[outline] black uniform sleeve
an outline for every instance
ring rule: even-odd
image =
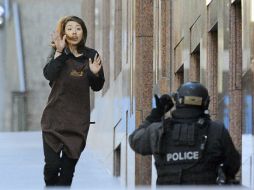
[[[162,124],[161,122],[157,122],[151,123],[149,121],[145,120],[140,126],[140,127],[133,132],[129,137],[129,143],[131,148],[136,152],[142,155],[149,155],[153,154],[158,150],[159,142],[159,138],[161,137],[162,133]]]
[[[105,79],[104,76],[103,68],[102,66],[98,73],[98,76],[97,76],[94,74],[92,72],[89,68],[88,71],[88,75],[89,85],[91,86],[92,90],[97,91],[101,90],[104,84]]]
[[[163,128],[161,120],[163,115],[163,111],[162,113],[158,108],[154,108],[150,111],[152,112],[147,116],[145,121],[139,126],[139,128],[134,131],[129,137],[129,142],[132,149],[136,152],[143,155],[150,155],[156,153],[159,149],[159,142],[163,132]]]
[[[149,123],[156,122],[160,122],[162,120],[162,116],[164,115],[163,111],[161,111],[161,110],[157,108],[153,108],[150,114],[150,116],[149,114],[146,118],[147,121],[151,122]]]
[[[58,77],[59,73],[64,66],[64,64],[67,58],[67,56],[64,52],[59,56],[55,59],[54,58],[55,51],[53,49],[48,59],[47,63],[43,70],[43,73],[46,79],[50,81],[51,83]]]
[[[229,134],[229,133],[226,128],[223,128],[222,135],[222,143],[224,154],[224,159],[223,168],[222,168],[228,180],[234,179],[236,174],[238,171],[240,167],[240,162],[241,160],[240,155],[236,149]]]

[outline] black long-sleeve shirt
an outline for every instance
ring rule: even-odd
[[[56,80],[59,75],[60,72],[65,65],[66,60],[70,59],[74,59],[79,62],[81,63],[90,58],[91,58],[93,62],[94,58],[94,57],[97,53],[99,55],[97,51],[93,49],[89,48],[86,47],[84,50],[83,55],[79,57],[75,57],[68,49],[64,49],[63,53],[55,59],[54,58],[55,50],[52,50],[51,54],[48,59],[48,61],[46,65],[43,70],[43,73],[46,79],[50,81],[50,85],[51,87],[55,79]],[[104,77],[103,66],[100,70],[97,76],[92,73],[89,67],[88,68],[88,78],[90,87],[95,91],[99,91],[103,86],[105,79]]]

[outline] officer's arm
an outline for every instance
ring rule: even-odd
[[[224,157],[223,170],[228,180],[229,179],[234,179],[236,174],[240,167],[240,162],[241,160],[240,155],[236,149],[228,132],[227,129],[223,128],[222,137],[222,142],[224,154]]]
[[[156,94],[155,96],[156,108],[153,108],[150,114],[147,116],[145,121],[141,124],[139,128],[134,131],[129,137],[129,142],[131,147],[134,151],[143,155],[150,155],[158,151],[159,144],[159,140],[163,132],[163,127],[161,121],[162,118],[165,112],[169,111],[173,106],[174,105],[172,100],[170,96],[166,94],[160,97],[160,99]]]
[[[143,155],[150,155],[154,153],[156,149],[158,142],[159,136],[161,132],[160,132],[162,128],[161,126],[161,122],[150,123],[148,120],[145,120],[140,126],[140,127],[133,132],[129,137],[129,143],[132,149],[136,152]]]

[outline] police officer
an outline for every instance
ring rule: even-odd
[[[171,117],[164,119],[164,113],[170,110],[175,106],[170,95],[165,94],[160,97],[155,94],[156,108],[153,108],[150,114],[142,124],[129,137],[129,142],[132,149],[136,152],[143,155],[153,155],[155,159],[155,164],[157,171],[157,185],[186,184],[216,184],[216,180],[220,166],[223,165],[222,169],[226,177],[227,181],[233,180],[240,166],[240,156],[234,146],[231,138],[227,130],[221,122],[211,120],[207,110],[209,105],[209,97],[207,89],[201,84],[197,82],[186,82],[172,96],[174,100],[176,109],[171,112]]]

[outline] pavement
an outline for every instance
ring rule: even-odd
[[[45,188],[43,177],[44,156],[43,155],[41,132],[4,132],[0,134],[0,189],[7,190],[17,189],[21,190],[57,189],[65,189],[63,188]],[[86,147],[76,167],[76,168],[71,189],[122,189],[119,179],[114,177],[105,169],[89,147]]]
[[[0,190],[51,190],[55,189],[59,190],[67,188],[46,188],[44,184],[43,177],[44,156],[43,155],[41,132],[2,132],[0,135]],[[67,189],[82,190],[86,189],[93,190],[116,190],[127,189],[121,186],[119,178],[113,177],[103,166],[103,165],[91,148],[87,145],[76,167],[72,187]],[[169,187],[157,188],[162,190],[166,189],[193,190],[210,190],[239,189],[249,189],[241,186],[191,186],[167,186]],[[141,190],[156,189],[153,187],[136,187],[135,189]]]

